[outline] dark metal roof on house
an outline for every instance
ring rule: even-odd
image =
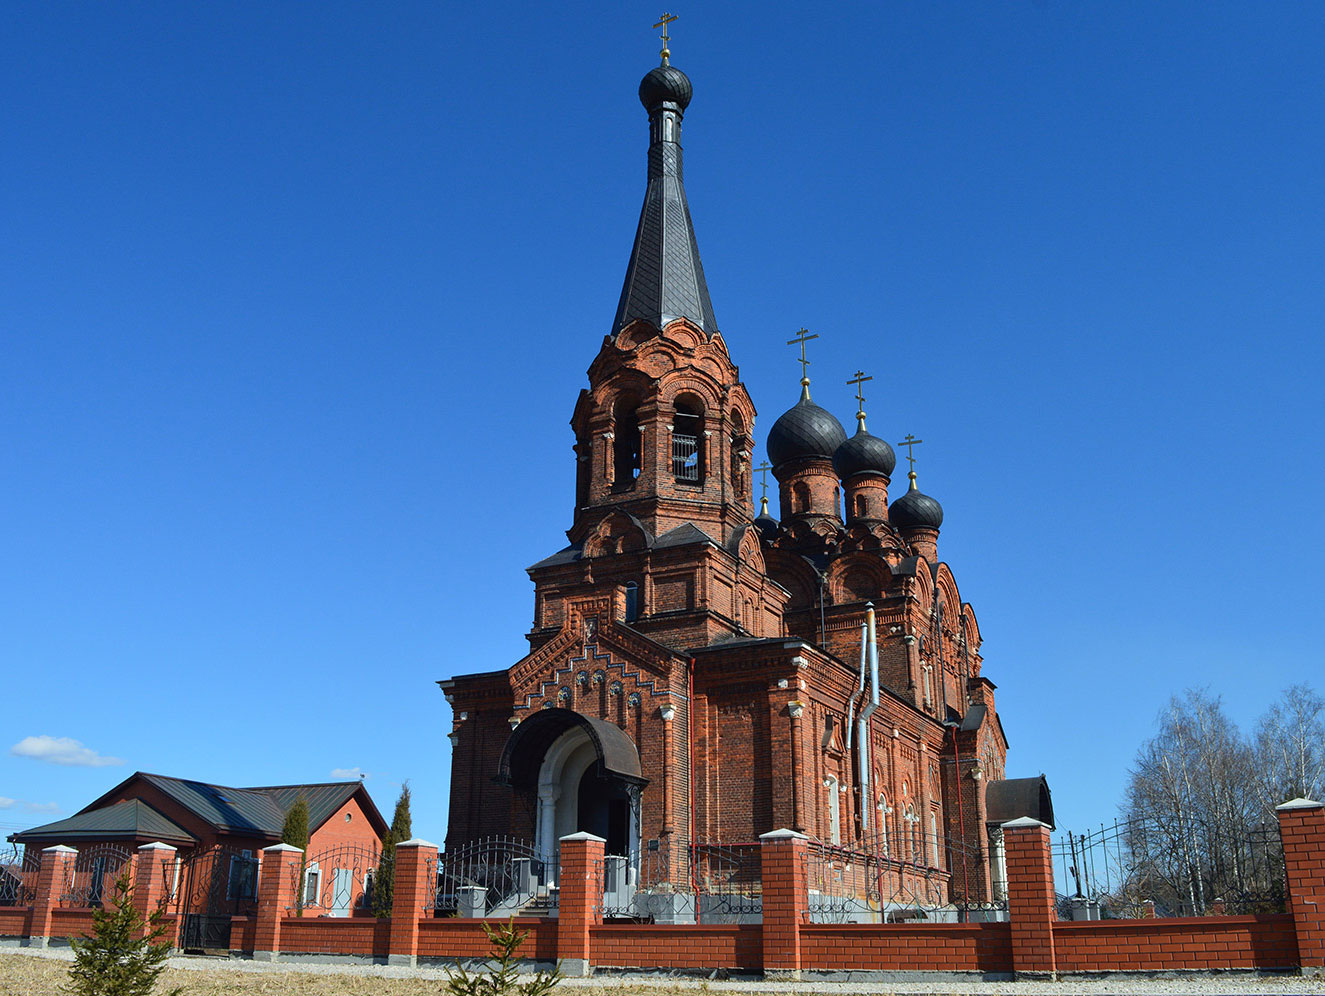
[[[642,319],[660,329],[677,318],[686,318],[711,336],[717,328],[683,184],[682,148],[679,142],[682,113],[692,93],[689,79],[670,65],[650,71],[641,84],[640,95],[649,112],[652,139],[648,154],[648,184],[612,332],[616,333],[634,321]]]
[[[986,794],[987,822],[995,825],[1026,817],[1038,820],[1054,829],[1055,823],[1050,791],[1045,776],[1041,775],[1036,777],[992,781],[988,783]]]
[[[19,843],[38,843],[51,840],[116,839],[193,843],[197,838],[141,800],[130,800],[81,812],[69,818],[34,828],[11,836],[10,840]]]

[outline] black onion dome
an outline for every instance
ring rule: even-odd
[[[939,501],[919,491],[912,476],[909,490],[892,504],[889,510],[889,520],[894,527],[903,530],[915,528],[927,528],[938,530],[943,522],[943,511]]]
[[[779,466],[799,458],[816,457],[831,459],[836,450],[846,441],[846,434],[839,421],[830,413],[812,402],[806,394],[795,406],[778,418],[770,431],[767,441],[767,454],[774,467]]]
[[[833,454],[833,467],[839,478],[844,481],[858,473],[877,473],[890,477],[896,465],[896,456],[891,446],[884,440],[869,433],[862,424],[854,435],[841,445]]]
[[[691,81],[682,71],[669,65],[663,65],[654,68],[644,76],[639,87],[639,99],[647,111],[663,103],[673,103],[683,110],[689,105],[693,94]]]

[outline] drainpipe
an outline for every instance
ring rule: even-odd
[[[858,683],[856,688],[849,698],[849,707],[845,730],[845,740],[849,750],[852,732],[855,727],[855,713],[857,704],[863,697],[866,686],[868,632],[867,623],[863,621],[861,627],[860,657]],[[858,781],[858,796],[860,808],[861,836],[865,837],[867,816],[866,811],[868,804],[866,786]],[[857,769],[862,771],[864,766],[862,741],[857,736]]]
[[[858,750],[859,780],[861,788],[862,809],[861,814],[862,836],[867,835],[870,823],[870,804],[872,800],[869,731],[869,719],[879,706],[878,664],[875,614],[872,603],[867,603],[866,625],[862,636],[862,657],[861,682],[864,683],[864,666],[867,646],[870,675],[870,697],[861,710],[858,729]]]

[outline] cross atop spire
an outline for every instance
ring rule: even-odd
[[[860,432],[865,430],[865,413],[864,408],[863,383],[872,380],[872,376],[865,375],[863,371],[857,370],[853,379],[847,380],[847,384],[856,386],[856,392],[858,403],[858,410],[856,415]]]
[[[923,443],[923,440],[915,438],[913,434],[909,434],[898,445],[907,447],[907,458],[909,466],[908,476],[911,482],[911,488],[915,487],[916,475],[914,469],[915,459],[914,461],[913,446]]]
[[[767,474],[771,466],[766,459],[762,464],[754,469],[761,474],[761,500],[766,502],[767,484]]]
[[[812,334],[802,327],[794,339],[788,340],[787,344],[800,344],[800,362],[802,366],[802,373],[801,384],[803,389],[802,394],[802,400],[809,400],[809,387],[810,381],[807,368],[810,363],[806,356],[805,345],[808,341],[819,338],[818,334]]]
[[[659,22],[654,25],[654,29],[662,28],[661,39],[663,43],[663,47],[660,54],[662,65],[665,66],[669,65],[670,54],[669,45],[670,37],[668,31],[669,24],[676,20],[678,16],[665,12],[661,16]]]

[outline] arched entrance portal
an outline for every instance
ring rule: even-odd
[[[538,850],[545,854],[556,853],[559,838],[582,830],[605,838],[607,854],[630,855],[632,867],[638,862],[640,791],[648,781],[642,777],[638,752],[631,738],[613,724],[566,709],[543,709],[526,719],[513,730],[499,761],[498,780],[533,795],[536,802],[535,839]]]

